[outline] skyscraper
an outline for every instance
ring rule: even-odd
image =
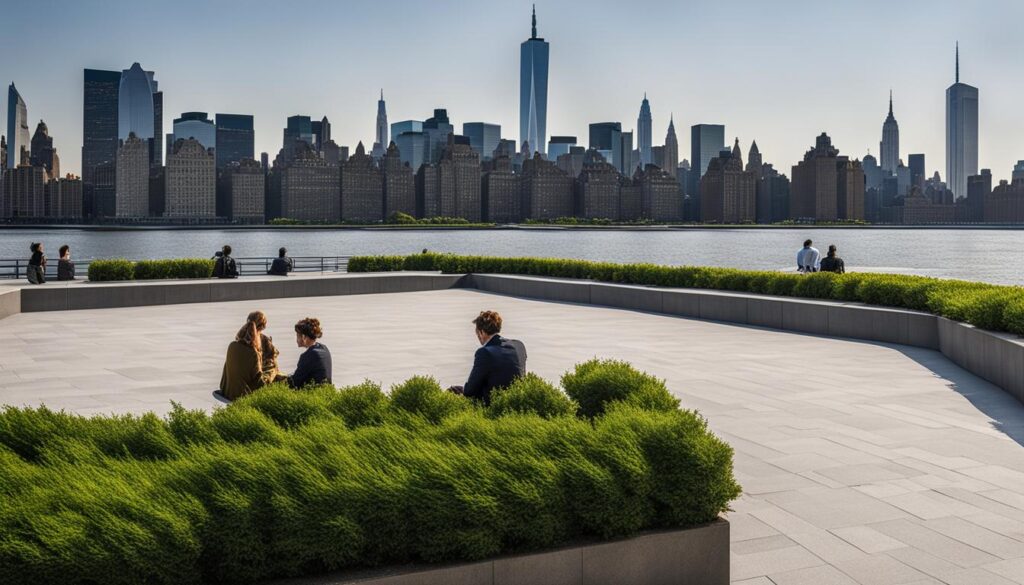
[[[700,192],[698,188],[700,179],[706,171],[712,159],[718,156],[725,146],[724,139],[724,125],[704,124],[699,124],[691,127],[691,156],[690,161],[693,166],[689,175],[686,187],[686,193],[692,197],[693,218],[701,218],[700,209],[701,201]]]
[[[978,88],[959,82],[959,53],[957,44],[956,54],[955,83],[946,90],[946,182],[956,198],[967,196],[967,177],[978,174],[978,109],[979,93]]]
[[[388,137],[388,126],[385,102],[383,96],[383,90],[381,89],[380,99],[378,100],[375,141],[373,146],[372,153],[373,158],[377,160],[382,159],[389,144]]]
[[[649,102],[645,93],[641,106],[637,124],[637,147],[639,151],[641,168],[645,168],[647,164],[653,163],[652,152],[652,147],[653,143],[652,134],[652,117]]]
[[[549,51],[549,44],[542,38],[537,37],[536,12],[534,7],[532,19],[532,36],[521,44],[520,107],[520,144],[528,143],[530,150],[544,154],[546,145],[546,127]]]
[[[217,168],[222,169],[226,167],[231,163],[240,161],[244,159],[254,159],[254,128],[252,115],[230,114],[217,113],[215,117],[215,149]],[[249,172],[248,166],[242,172]]]
[[[149,144],[145,141],[130,133],[127,139],[123,141],[117,153],[116,174],[116,194],[115,215],[119,218],[139,218],[146,217],[149,213],[150,196],[149,191],[150,168],[149,151]]]
[[[548,146],[547,155],[550,160],[557,160],[558,157],[571,151],[572,147],[576,146],[577,138],[574,136],[552,136],[549,141]]]
[[[916,186],[923,191],[926,175],[925,154],[910,154],[908,157],[910,176],[910,183],[911,187]]]
[[[154,91],[151,82],[151,75],[142,69],[137,61],[129,69],[122,71],[118,96],[118,140],[126,140],[132,132],[140,139],[150,144],[152,140],[156,139],[154,125],[155,120],[153,95]]]
[[[469,138],[470,144],[474,151],[476,151],[482,161],[492,159],[501,137],[501,126],[497,124],[493,124],[481,122],[463,123],[463,135]]]
[[[617,122],[604,122],[589,124],[589,148],[596,150],[609,162],[621,172],[623,155],[622,148],[622,138],[621,123]]]
[[[673,177],[678,179],[677,174],[677,168],[679,161],[679,150],[677,137],[674,126],[674,119],[670,114],[670,123],[668,128],[663,151],[663,169]]]
[[[203,148],[208,149],[216,148],[217,133],[214,121],[209,118],[206,112],[185,112],[173,121],[173,137],[172,144],[178,140],[193,138],[199,142]]]
[[[165,169],[165,217],[190,220],[199,219],[211,219],[216,217],[215,157],[211,149],[207,149],[195,138],[177,138],[173,144],[171,151],[167,153],[167,163]]]
[[[899,150],[899,132],[898,125],[893,113],[892,93],[890,90],[890,98],[888,115],[883,124],[882,131],[882,139],[880,145],[880,149],[881,167],[884,172],[891,175],[896,174],[900,159]]]
[[[363,144],[359,142],[353,155],[346,161],[340,165],[340,210],[341,220],[366,223],[378,222],[384,219],[383,177],[380,169],[371,156],[365,152]]]
[[[115,165],[118,146],[119,106],[119,88],[122,75],[120,71],[85,69],[83,90],[83,141],[82,152],[83,214],[89,217],[113,216],[115,212]]]
[[[21,163],[21,150],[30,153],[30,144],[29,129],[27,119],[27,106],[12,81],[9,87],[8,98],[7,130],[8,146],[8,156],[7,167],[12,170]]]
[[[47,126],[43,120],[40,120],[31,141],[31,146],[30,163],[34,166],[43,166],[47,171],[49,178],[54,179],[58,178],[60,174],[60,162],[56,150],[53,146],[53,138],[49,135]]]

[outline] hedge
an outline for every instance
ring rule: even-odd
[[[95,260],[89,264],[88,277],[90,281],[113,281],[163,279],[192,279],[211,278],[214,266],[214,260],[199,258],[184,258],[182,259],[148,260],[133,262],[124,259],[104,260]]]
[[[350,258],[348,265],[349,272],[376,272],[405,270],[438,271],[446,273],[482,273],[527,275],[584,279],[614,283],[722,290],[762,294],[861,302],[869,304],[924,311],[987,329],[1024,335],[1024,287],[1000,285],[908,275],[865,273],[838,274],[823,272],[808,275],[768,271],[756,271],[725,268],[644,264],[620,264],[567,259],[487,257],[427,253],[408,256],[366,256]]]
[[[714,520],[741,493],[732,472],[732,449],[709,431],[703,418],[691,410],[647,410],[627,392],[605,403],[604,413],[592,419],[574,415],[568,398],[539,378],[531,377],[511,393],[496,392],[494,402],[503,405],[500,413],[445,392],[432,378],[417,377],[393,388],[389,396],[371,382],[344,388],[321,386],[296,392],[275,384],[209,414],[176,406],[168,416],[81,416],[39,408],[6,408],[0,412],[0,582],[26,585],[64,583],[80,585],[242,583],[349,568],[409,563],[471,561],[500,554],[548,548],[576,541],[630,536],[643,529],[688,527]],[[596,380],[608,364],[588,365]]]

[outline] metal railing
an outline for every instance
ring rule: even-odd
[[[346,272],[350,256],[292,256],[293,268],[292,272]],[[251,276],[266,275],[275,257],[234,257],[238,269],[241,276]],[[25,279],[28,265],[28,259],[0,259],[0,279]],[[88,267],[92,259],[74,259],[77,279],[86,279],[88,272]],[[46,266],[45,275],[48,281],[57,281],[58,260],[50,258]]]

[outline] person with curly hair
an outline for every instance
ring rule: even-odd
[[[501,337],[502,317],[495,311],[482,311],[472,322],[475,326],[475,334],[481,346],[475,353],[473,366],[466,384],[449,388],[454,393],[479,400],[486,405],[490,405],[490,396],[493,389],[507,387],[517,378],[526,373],[526,364],[527,354],[524,344],[520,341]]]
[[[295,324],[296,340],[297,347],[306,348],[299,358],[295,373],[288,377],[288,384],[293,388],[301,388],[309,384],[332,383],[332,359],[329,349],[317,340],[323,335],[319,319],[307,317]]]

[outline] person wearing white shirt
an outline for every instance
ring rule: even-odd
[[[804,273],[818,272],[820,269],[820,262],[821,256],[819,251],[812,246],[812,240],[808,239],[804,243],[803,247],[797,252],[797,263],[799,272]]]

